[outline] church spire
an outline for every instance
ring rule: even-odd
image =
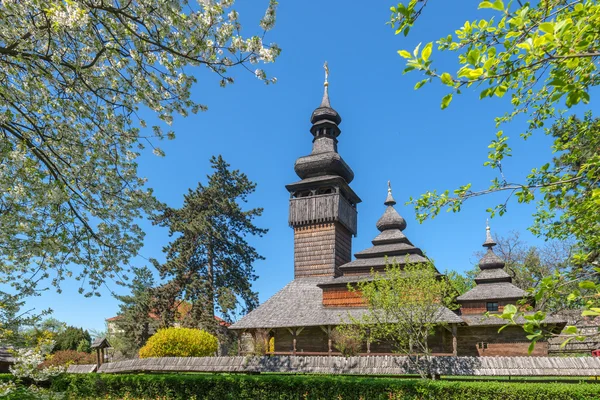
[[[483,245],[481,246],[489,248],[490,249],[495,246],[496,246],[496,242],[493,239],[491,235],[489,223],[489,220],[486,220],[486,239]]]
[[[324,92],[320,108],[331,108],[329,97],[328,88],[329,84],[328,80],[329,76],[329,70],[327,61],[326,60],[323,66],[325,71]]]

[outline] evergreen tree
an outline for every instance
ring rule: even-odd
[[[88,342],[86,343],[91,343],[91,337],[88,331],[81,328],[77,328],[72,326],[68,326],[65,330],[57,335],[55,339],[55,344],[53,350],[54,352],[64,350],[77,350],[81,345],[82,340]]]
[[[126,356],[134,356],[141,347],[145,344],[148,339],[157,329],[158,323],[152,316],[154,309],[154,301],[153,294],[154,278],[151,271],[145,267],[133,269],[135,276],[132,281],[130,286],[132,291],[131,295],[123,296],[116,295],[115,297],[121,302],[120,306],[119,317],[115,322],[118,329],[116,334],[117,340],[120,344],[119,349]]]
[[[214,332],[216,326],[214,317],[217,312],[229,321],[240,305],[245,313],[258,305],[257,293],[252,291],[251,284],[257,277],[254,272],[253,263],[257,260],[264,259],[247,241],[247,237],[264,235],[268,230],[256,227],[253,223],[254,218],[262,214],[262,208],[254,208],[244,211],[240,203],[247,203],[247,197],[254,192],[256,184],[250,181],[246,175],[238,170],[231,171],[221,156],[213,157],[209,160],[214,171],[209,177],[207,186],[199,183],[197,188],[184,196],[184,205],[179,209],[167,208],[153,221],[159,225],[169,227],[170,233],[175,239],[163,249],[168,260],[163,264],[153,261],[162,278],[170,280],[156,297],[163,298],[172,306],[164,309],[169,315],[165,318],[163,312],[163,325],[169,325],[175,316],[172,305],[178,305],[175,299],[189,303],[191,307],[182,317],[182,326],[200,327]]]

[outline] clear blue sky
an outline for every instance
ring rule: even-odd
[[[330,62],[330,102],[342,117],[339,152],[356,173],[351,185],[363,201],[358,207],[359,232],[353,243],[353,252],[367,248],[377,232],[374,224],[383,212],[387,181],[391,179],[398,210],[409,223],[405,233],[411,241],[434,259],[439,270],[452,269],[462,271],[476,263],[473,253],[479,250],[485,236],[486,209],[502,200],[498,197],[487,197],[470,201],[459,214],[446,213],[421,225],[416,222],[413,209],[402,204],[411,196],[416,197],[427,190],[453,189],[470,181],[475,189],[486,187],[494,176],[492,171],[482,166],[487,154],[487,146],[495,134],[493,118],[507,110],[508,99],[479,101],[477,93],[468,91],[455,99],[448,109],[440,111],[440,101],[447,90],[436,83],[414,92],[414,83],[422,78],[417,73],[402,75],[404,61],[397,54],[398,49],[413,49],[417,43],[434,41],[462,26],[465,20],[478,18],[476,1],[435,2],[407,38],[396,36],[387,24],[390,2],[280,1],[276,27],[267,36],[266,40],[278,43],[283,50],[278,61],[265,67],[269,74],[278,77],[278,84],[265,86],[246,71],[237,70],[235,84],[223,89],[219,87],[217,77],[198,70],[198,82],[193,91],[194,98],[208,105],[208,112],[176,120],[173,127],[178,136],[175,141],[159,143],[168,155],[163,159],[146,152],[140,159],[140,174],[147,177],[158,198],[171,206],[181,206],[183,194],[207,176],[210,156],[220,154],[235,168],[244,171],[258,186],[249,206],[264,207],[264,215],[256,224],[270,230],[266,237],[251,241],[267,260],[255,264],[259,278],[254,285],[262,303],[293,278],[293,233],[287,224],[289,194],[283,186],[298,179],[293,170],[294,161],[311,151],[310,114],[320,104],[323,88],[323,61]],[[90,329],[104,329],[104,319],[117,314],[118,304],[106,288],[101,298],[85,298],[77,293],[77,282],[66,282],[61,295],[50,291],[28,302],[28,306],[38,308],[53,307],[55,318]],[[518,122],[504,128],[513,141],[513,157],[504,164],[509,181],[520,181],[532,167],[541,165],[550,158],[550,140],[542,135],[534,136],[526,142],[517,137],[524,126]],[[511,202],[507,216],[491,220],[492,232],[503,235],[512,230],[518,231],[533,245],[541,242],[525,231],[531,222],[532,207]],[[167,231],[144,222],[146,241],[140,253],[143,257],[163,259],[161,249],[168,241]],[[238,8],[245,28],[255,29],[268,1],[240,2]],[[434,50],[432,58],[450,71],[456,70],[456,55],[443,56]],[[108,281],[111,290],[124,291]],[[134,263],[147,264],[140,256]]]

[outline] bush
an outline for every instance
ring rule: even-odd
[[[290,375],[164,374],[113,374],[72,374],[55,378],[52,383],[52,390],[59,392],[66,392],[69,398],[83,399],[108,398],[148,399],[231,399],[240,400],[271,399],[291,400],[330,399],[406,400],[411,399],[446,400],[478,400],[482,399],[523,400],[597,400],[599,391],[596,384],[558,383],[466,382],[462,381],[435,381],[374,377]]]
[[[193,357],[212,356],[217,352],[218,346],[218,341],[216,337],[202,330],[186,328],[168,328],[158,330],[154,335],[149,338],[145,346],[140,349],[139,354],[140,358],[161,357]]]
[[[84,352],[80,352],[73,350],[62,350],[56,352],[48,357],[42,364],[43,367],[54,366],[61,366],[73,364],[77,365],[90,364],[96,364],[97,360],[95,354],[91,354]]]
[[[331,338],[334,346],[343,356],[348,357],[355,356],[360,353],[362,346],[362,339],[360,333],[354,325],[345,325],[343,326],[338,326],[332,331]]]

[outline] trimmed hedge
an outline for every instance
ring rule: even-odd
[[[404,400],[413,399],[442,400],[556,400],[595,400],[600,398],[600,384],[482,382],[446,381],[431,381],[411,379],[338,376],[282,375],[170,374],[126,374],[122,375],[100,374],[83,374],[81,375],[67,375],[54,379],[51,387],[54,391],[67,393],[69,398],[86,399],[106,398],[151,399],[220,399],[250,400],[261,399],[300,400],[308,399],[365,400]]]

